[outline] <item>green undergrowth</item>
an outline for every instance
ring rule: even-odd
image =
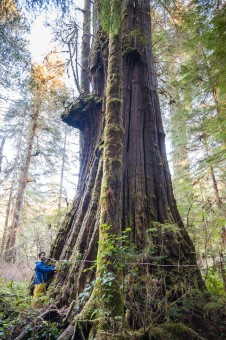
[[[189,294],[169,305],[169,324],[174,323],[181,323],[185,324],[189,327],[196,330],[198,329],[200,334],[206,339],[226,339],[226,323],[225,319],[226,315],[226,299],[224,295],[215,295],[206,290],[202,291],[198,290],[194,290]]]
[[[206,285],[208,290],[191,290],[181,289],[181,293],[176,296],[177,289],[174,287],[166,293],[168,297],[166,300],[166,295],[162,295],[162,300],[156,300],[155,307],[159,309],[159,314],[153,315],[152,320],[148,315],[150,311],[149,309],[143,318],[150,321],[146,325],[147,333],[140,329],[137,334],[139,339],[192,339],[226,339],[226,297],[223,291],[223,285],[219,273],[210,270],[206,279]],[[0,339],[15,339],[20,334],[21,330],[27,329],[27,335],[26,339],[57,339],[64,328],[60,321],[51,322],[47,320],[43,320],[39,321],[38,326],[34,322],[38,314],[45,310],[49,304],[55,302],[49,300],[48,293],[42,300],[41,309],[34,308],[34,299],[29,295],[28,288],[28,282],[6,281],[0,277]],[[131,229],[127,228],[120,236],[110,234],[109,226],[103,225],[105,233],[103,256],[112,260],[112,265],[124,269],[129,274],[124,277],[123,285],[125,290],[124,294],[127,289],[126,281],[128,277],[133,277],[133,292],[138,293],[137,297],[136,306],[143,306],[143,301],[139,300],[145,284],[150,291],[149,300],[157,293],[150,289],[150,282],[146,282],[144,277],[137,275],[137,268],[128,266],[128,262],[133,261],[136,256],[136,250],[130,242],[128,235]],[[103,274],[98,285],[103,288],[103,293],[100,298],[104,300],[105,304],[112,301],[112,288],[115,278],[114,273],[108,270],[109,262],[103,264]],[[85,286],[84,291],[80,293],[74,307],[73,314],[78,314],[87,303],[93,291],[95,284],[95,279]],[[89,318],[86,314],[86,321],[95,322],[102,314],[102,309],[94,304],[94,308],[91,308]],[[114,326],[119,320],[124,325],[123,316],[115,316],[114,320],[110,314],[107,318],[111,323],[114,321]],[[131,329],[132,324],[128,322],[125,327],[132,335],[137,330]],[[173,271],[167,273],[168,277],[174,275]],[[92,269],[96,268],[96,262]],[[130,279],[127,284],[131,285]],[[157,291],[160,288],[156,286]],[[84,273],[88,272],[87,268]],[[158,279],[160,274],[158,271]]]
[[[221,296],[226,296],[226,291],[225,293],[223,281],[218,270],[210,269],[206,278],[205,283],[207,288],[212,294],[220,297]]]
[[[27,288],[29,283],[25,282],[18,282],[10,281],[6,282],[2,277],[0,280],[0,338],[6,337],[11,335],[11,330],[18,320],[22,315],[29,312],[31,304],[31,298],[28,294]]]
[[[10,281],[6,281],[2,278],[0,278],[0,339],[4,340],[5,339],[9,340],[14,339],[19,335],[22,329],[26,328],[27,332],[26,340],[40,339],[44,339],[53,340],[58,338],[59,332],[55,324],[44,320],[41,321],[36,330],[32,323],[36,316],[39,310],[33,306],[35,301],[29,294],[27,281],[21,282]],[[42,307],[45,308],[45,303],[46,302],[42,301]]]

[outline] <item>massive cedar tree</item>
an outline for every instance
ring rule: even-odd
[[[50,258],[70,260],[64,270],[57,273],[52,284],[51,293],[57,300],[59,306],[69,306],[87,286],[92,293],[86,303],[80,304],[80,314],[76,316],[75,328],[71,324],[60,338],[69,340],[74,332],[75,338],[90,338],[107,339],[112,335],[131,338],[130,330],[143,329],[142,337],[150,324],[163,322],[167,318],[169,303],[177,300],[187,291],[204,288],[201,276],[196,264],[194,247],[182,223],[174,198],[169,169],[166,156],[165,139],[159,104],[151,44],[150,15],[150,7],[149,0],[132,0],[118,1],[108,1],[110,26],[108,31],[99,24],[101,2],[95,1],[94,38],[89,59],[89,72],[92,85],[92,95],[84,92],[78,97],[62,120],[80,130],[80,147],[81,159],[77,194],[71,209],[67,214],[51,249]],[[115,13],[121,10],[122,14],[120,26],[115,25]]]

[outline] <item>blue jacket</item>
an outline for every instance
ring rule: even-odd
[[[47,274],[54,271],[55,266],[54,265],[50,266],[49,267],[46,263],[39,261],[37,263],[36,261],[35,275],[34,280],[34,284],[46,283],[47,281]]]

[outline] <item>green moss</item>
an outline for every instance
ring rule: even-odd
[[[99,313],[96,303],[94,300],[94,299],[91,298],[86,304],[83,310],[82,314],[84,319],[89,320],[93,320],[97,318]]]
[[[101,25],[105,32],[110,33],[113,35],[116,35],[119,29],[122,19],[122,12],[123,8],[121,0],[116,0],[112,1],[108,0],[103,0],[100,2],[99,9],[99,18]]]
[[[78,97],[77,97],[68,109],[69,113],[71,110],[85,112],[90,105],[93,105],[98,104],[102,102],[102,99],[99,97],[94,96],[92,95],[82,94]]]
[[[61,115],[62,120],[69,125],[79,129],[82,129],[84,122],[85,121],[89,110],[97,105],[102,103],[102,99],[100,97],[96,97],[92,95],[88,95],[84,93],[83,93],[78,97],[74,100],[74,101],[67,109],[64,114]]]
[[[121,104],[122,100],[118,98],[109,98],[111,99],[107,99],[107,103],[109,104],[110,103],[117,103]]]
[[[204,340],[201,336],[192,329],[188,327],[181,323],[175,323],[169,324],[165,323],[167,324],[163,324],[156,326],[151,326],[149,330],[148,331],[148,335],[154,340],[163,340],[167,339],[172,340],[180,340],[184,339],[195,340]]]
[[[111,163],[113,165],[122,166],[122,160],[117,158],[109,158],[108,161],[108,163]]]
[[[124,131],[123,127],[119,125],[114,125],[116,124],[109,123],[108,128],[108,130],[106,134],[105,135],[108,133],[113,132],[119,133],[123,133]],[[109,142],[107,138],[105,144]]]
[[[144,35],[141,30],[135,28],[129,32],[129,36],[135,39],[137,39],[144,43]]]
[[[99,320],[97,319],[93,321],[91,325],[91,329],[89,335],[89,340],[93,340],[96,339],[96,336],[98,332],[99,322]]]

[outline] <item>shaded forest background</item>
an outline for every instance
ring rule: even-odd
[[[0,112],[0,163],[1,199],[0,203],[1,271],[2,282],[22,281],[30,278],[38,252],[43,249],[48,253],[51,244],[60,227],[62,218],[72,202],[73,197],[72,192],[76,193],[77,177],[79,170],[78,132],[61,121],[61,116],[77,94],[81,94],[81,62],[82,26],[81,22],[82,10],[77,3],[72,3],[66,8],[58,7],[59,16],[51,25],[57,49],[50,51],[41,64],[32,63],[28,47],[28,33],[32,18],[28,21],[28,15],[31,11],[28,0],[26,7],[15,1],[2,1],[0,5]],[[226,96],[226,6],[224,1],[151,1],[152,33],[152,44],[154,52],[154,61],[165,131],[168,142],[168,158],[170,162],[174,191],[179,210],[185,226],[195,246],[199,266],[208,289],[215,295],[223,295],[226,289],[225,256],[226,239],[225,178]],[[73,77],[75,90],[74,95],[67,87],[65,78],[68,73]],[[36,6],[36,10],[45,11],[45,1],[42,8]],[[64,51],[65,59],[60,58],[60,51]],[[134,38],[138,32],[133,31]]]

